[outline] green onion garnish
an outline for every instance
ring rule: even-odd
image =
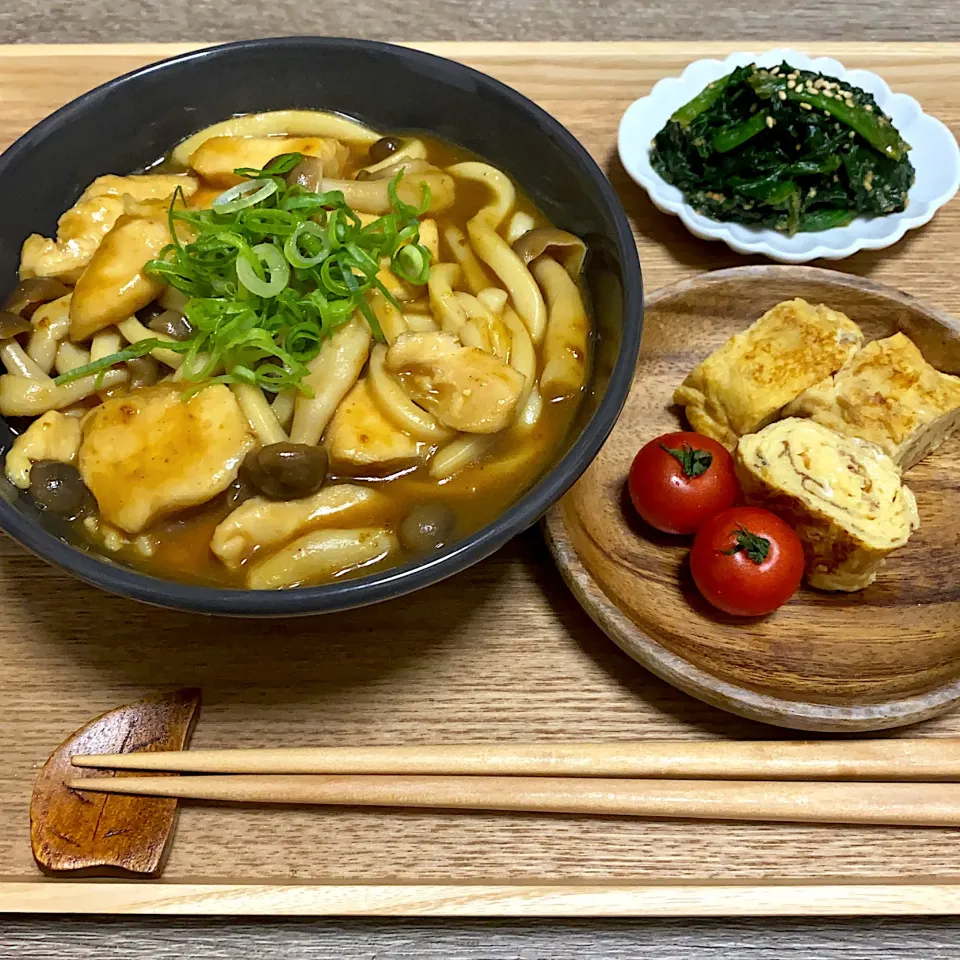
[[[169,342],[155,338],[151,338],[138,341],[122,350],[71,370],[54,378],[54,385],[63,385],[93,374],[102,374],[115,365],[144,356],[154,349],[162,347],[179,352],[186,352],[186,345],[178,342]]]
[[[290,278],[290,266],[280,250],[272,244],[264,242],[249,249],[252,256],[244,256],[237,259],[236,265],[237,279],[248,291],[262,298],[276,297],[287,285]]]
[[[277,192],[278,187],[276,181],[272,179],[255,179],[233,186],[225,191],[212,201],[212,209],[219,214],[229,214],[255,205]]]
[[[286,239],[284,243],[284,255],[292,266],[297,269],[308,269],[322,262],[331,253],[326,241],[325,232],[317,223],[308,220],[300,222],[294,230]],[[308,250],[313,252],[304,252]]]
[[[425,284],[429,274],[430,252],[424,247],[417,244],[410,244],[400,248],[394,255],[392,261],[392,270],[396,275],[412,284],[418,285]]]
[[[296,184],[288,185],[282,177],[303,159],[299,153],[278,158],[262,170],[239,168],[235,173],[248,179],[220,194],[209,210],[186,210],[181,193],[175,196],[168,212],[172,241],[144,271],[190,297],[183,311],[195,333],[187,341],[145,340],[57,378],[58,384],[96,373],[160,347],[184,354],[184,380],[195,382],[250,383],[272,393],[296,387],[308,393],[302,382],[325,339],[358,311],[381,342],[384,334],[366,297],[377,290],[395,307],[400,308],[376,275],[388,263],[398,276],[414,285],[427,283],[430,255],[419,243],[419,216],[429,208],[430,192],[424,183],[420,204],[415,207],[400,200],[395,189],[402,172],[388,186],[393,211],[364,226],[359,215],[347,205],[341,192],[313,193]]]

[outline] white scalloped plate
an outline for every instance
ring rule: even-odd
[[[899,241],[907,231],[927,223],[937,210],[953,197],[960,186],[960,149],[952,133],[942,122],[923,112],[916,99],[901,93],[894,94],[882,78],[866,70],[846,70],[841,63],[827,57],[812,58],[791,49],[773,49],[761,55],[737,53],[722,61],[707,58],[690,64],[679,77],[659,80],[649,95],[634,102],[626,111],[619,126],[618,148],[621,162],[632,179],[645,189],[658,209],[676,215],[693,234],[704,239],[721,240],[739,253],[757,253],[785,263],[803,263],[817,258],[842,259],[862,249],[882,249]],[[789,237],[769,229],[715,221],[695,212],[678,188],[664,181],[650,165],[651,141],[676,109],[690,100],[710,82],[728,74],[734,67],[755,62],[762,66],[774,66],[782,62],[844,80],[873,94],[880,108],[889,115],[905,140],[911,145],[910,158],[916,170],[916,180],[909,193],[907,208],[900,213],[871,218],[859,217],[847,226]]]

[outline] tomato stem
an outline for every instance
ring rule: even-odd
[[[685,442],[680,449],[666,447],[664,443],[658,445],[666,452],[678,460],[685,475],[690,479],[704,474],[712,463],[713,455],[707,450],[693,448]]]
[[[757,565],[763,564],[769,554],[770,540],[747,530],[742,525],[738,525],[737,529],[730,532],[735,538],[734,546],[730,549],[723,552],[727,555],[733,555],[741,551],[745,552],[748,558]]]

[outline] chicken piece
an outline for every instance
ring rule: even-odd
[[[84,424],[78,464],[82,477],[96,499],[103,519],[127,533],[136,534],[160,519],[178,511],[207,502],[228,487],[236,477],[242,459],[256,440],[231,390],[222,383],[206,387],[185,400],[182,385],[169,383],[136,390],[125,396],[108,399],[91,412]]]
[[[245,501],[225,518],[215,529],[211,542],[211,549],[228,568],[235,570],[261,550],[279,545],[319,527],[360,525],[382,520],[389,511],[390,499],[382,492],[355,484],[338,484],[325,487],[309,497],[285,502],[256,497]]]
[[[363,378],[357,382],[339,405],[326,431],[325,442],[333,471],[346,475],[389,474],[412,466],[425,456],[429,449],[428,445],[417,441],[394,425],[381,411],[372,394],[367,379]]]
[[[171,242],[168,223],[162,218],[138,218],[124,215],[119,218],[110,233],[105,237],[77,283],[70,306],[71,340],[83,341],[105,327],[125,320],[157,297],[165,286],[158,280],[143,273],[143,266]]]
[[[858,438],[843,436],[814,421],[790,417],[740,439],[735,456],[736,471],[747,501],[768,508],[792,525],[803,543],[809,585],[825,590],[854,591],[872,584],[886,555],[904,544],[920,522],[913,492],[901,483],[899,470],[877,445]]]
[[[503,429],[512,423],[527,379],[522,374],[498,358],[475,347],[463,347],[455,335],[444,332],[403,333],[387,352],[386,367],[397,375],[409,397],[450,428],[468,433],[489,434]]]
[[[48,411],[32,422],[26,430],[15,439],[5,458],[5,472],[8,479],[20,489],[27,489],[30,484],[30,475],[33,463],[43,460],[49,460],[72,464],[76,460],[81,438],[81,427],[80,420],[55,411]]]
[[[821,304],[814,306],[798,298],[776,305],[742,333],[735,335],[692,370],[674,393],[674,402],[684,406],[686,415],[693,429],[714,439],[733,451],[739,437],[756,432],[777,418],[782,408],[805,390],[836,371],[859,350],[863,343],[863,331],[848,317]]]
[[[207,181],[216,185],[226,187],[242,182],[246,179],[235,174],[234,169],[241,168],[263,169],[275,156],[291,153],[296,153],[319,158],[323,163],[323,176],[336,177],[340,175],[349,157],[349,149],[337,139],[313,137],[256,137],[220,136],[208,139],[191,155],[189,166]]]
[[[101,241],[124,212],[124,196],[132,197],[134,201],[163,200],[166,205],[179,186],[187,199],[197,191],[198,183],[194,177],[180,175],[146,174],[127,176],[108,175],[97,178],[83,193],[75,204],[60,217],[56,241],[33,233],[24,243],[21,255],[20,278],[53,276],[73,283],[77,280],[97,249]]]
[[[84,191],[78,202],[100,197],[111,197],[122,198],[127,195],[137,201],[165,198],[169,200],[178,189],[182,191],[187,200],[197,191],[199,185],[195,177],[183,174],[143,174],[125,176],[105,175],[98,178]],[[68,218],[75,211],[76,207],[63,216]]]
[[[321,583],[362,567],[368,567],[398,550],[400,546],[395,535],[386,528],[368,528],[316,530],[294,541],[251,568],[247,578],[247,586],[252,589],[276,589]]]
[[[808,389],[783,411],[787,417],[808,417],[838,432],[877,443],[903,471],[908,469],[938,447],[960,424],[960,378],[941,373],[928,363],[913,342],[901,332],[893,336],[870,343],[835,374]]]

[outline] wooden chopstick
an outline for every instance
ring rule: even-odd
[[[937,784],[711,781],[578,778],[372,776],[293,776],[214,775],[199,777],[130,777],[77,779],[68,785],[75,790],[234,802],[379,806],[637,816],[643,817],[932,826],[960,826],[960,784]]]
[[[73,757],[76,766],[188,773],[285,774],[321,774],[543,776],[724,779],[763,780],[864,780],[919,781],[960,780],[960,739],[889,739],[868,741],[750,742],[714,741],[692,742],[654,742],[428,745],[168,751]]]

